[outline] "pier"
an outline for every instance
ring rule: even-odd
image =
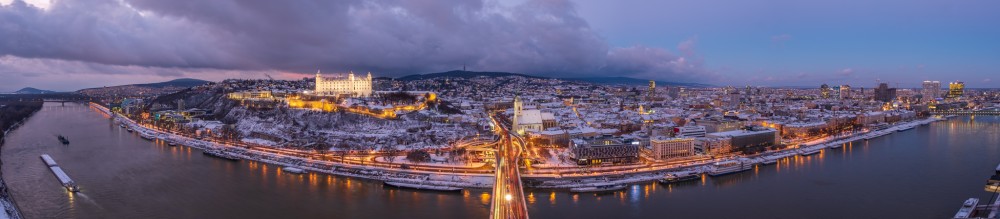
[[[48,154],[41,154],[41,158],[43,161],[50,169],[53,173],[67,190],[71,192],[79,192],[79,187],[75,183],[58,165]]]

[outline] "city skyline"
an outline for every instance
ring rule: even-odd
[[[266,74],[283,79],[307,77],[318,68],[331,72],[359,71],[390,77],[461,69],[464,65],[475,71],[504,71],[551,77],[623,76],[664,81],[701,83],[722,86],[817,86],[821,84],[849,84],[858,87],[875,87],[877,80],[916,89],[923,80],[963,81],[971,88],[998,88],[991,75],[1000,69],[989,62],[998,58],[1000,32],[989,24],[1000,17],[989,10],[999,3],[989,1],[949,2],[845,2],[836,4],[783,2],[764,4],[733,2],[657,2],[635,1],[622,4],[593,1],[467,1],[437,2],[433,4],[351,1],[316,5],[296,1],[273,4],[183,2],[167,4],[154,1],[30,1],[26,3],[4,0],[0,14],[10,28],[0,29],[0,34],[19,43],[0,45],[0,72],[8,81],[0,91],[12,91],[25,87],[69,91],[83,88],[158,81],[187,77],[218,81],[227,78],[264,78]],[[75,22],[73,27],[62,26],[67,22]]]

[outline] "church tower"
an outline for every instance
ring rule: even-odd
[[[511,128],[515,129],[516,131],[518,128],[518,120],[522,112],[523,106],[523,104],[519,96],[515,96],[513,105],[514,111],[513,119],[512,120],[512,124]]]

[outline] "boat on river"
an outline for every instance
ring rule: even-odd
[[[70,192],[78,192],[81,190],[78,186],[58,165],[50,155],[46,154],[43,154],[40,156],[44,163],[49,167],[51,171],[57,178],[66,189]]]
[[[66,137],[62,135],[58,135],[57,137],[60,142],[64,145],[68,145],[70,143]]]
[[[282,171],[285,172],[296,174],[302,174],[307,173],[307,171],[303,169],[295,167],[290,166],[286,166],[281,168]]]
[[[901,132],[915,128],[915,125],[906,125],[902,126],[898,129],[897,128],[897,132]]]
[[[821,147],[815,147],[811,148],[803,148],[798,150],[798,154],[801,156],[808,156],[812,155],[817,154],[824,148]]]
[[[458,192],[462,191],[462,188],[456,187],[445,186],[431,185],[418,184],[402,182],[392,181],[384,181],[384,185],[392,187],[410,189],[430,190],[448,192]]]
[[[662,184],[668,184],[689,181],[694,180],[701,179],[701,175],[695,172],[689,172],[687,173],[670,173],[666,174],[663,178],[658,179],[657,181]]]
[[[620,190],[624,190],[627,186],[628,185],[618,184],[612,184],[610,185],[591,186],[585,187],[580,187],[572,188],[571,187],[570,192],[577,193],[592,193],[611,192]]]
[[[963,204],[959,211],[955,214],[954,218],[970,218],[973,214],[976,207],[979,201],[979,199],[975,198],[968,198]]]
[[[712,165],[712,169],[708,173],[708,175],[713,176],[720,176],[744,171],[752,169],[752,164],[746,163],[740,160],[729,160],[717,162]]]
[[[228,160],[235,161],[241,160],[240,158],[233,155],[227,153],[221,150],[215,149],[207,149],[203,151],[203,154],[214,157],[216,157]]]

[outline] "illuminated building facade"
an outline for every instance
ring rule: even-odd
[[[660,160],[665,160],[675,158],[681,158],[695,155],[694,142],[695,138],[671,138],[660,136],[650,139],[650,144],[649,155],[655,159]]]
[[[619,140],[607,137],[596,137],[598,138],[578,139],[571,140],[571,158],[576,161],[578,165],[591,165],[610,164],[633,163],[638,161],[639,155],[639,145],[635,144],[626,144]]]
[[[363,97],[368,97],[373,93],[372,84],[372,77],[370,71],[367,75],[367,77],[363,78],[356,77],[351,71],[346,78],[325,78],[317,71],[315,80],[315,91],[316,95],[347,95]]]
[[[845,84],[846,85],[841,85],[839,89],[839,95],[840,99],[852,99],[851,88],[850,86]]]
[[[825,99],[830,97],[831,89],[828,84],[822,84],[820,87],[821,94],[822,98],[824,98]]]
[[[949,90],[947,96],[947,98],[958,98],[962,96],[964,92],[964,86],[965,88],[964,82],[958,81],[953,82],[949,83]]]

